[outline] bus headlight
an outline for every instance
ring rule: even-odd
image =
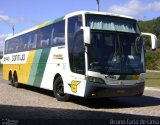
[[[105,81],[103,79],[95,77],[89,76],[88,77],[88,81],[91,82],[98,83],[105,84]]]

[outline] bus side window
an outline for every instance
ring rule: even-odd
[[[28,50],[28,45],[26,44],[24,44],[24,49],[25,51]]]
[[[38,33],[37,42],[37,48],[45,48],[49,47],[50,43],[50,38],[51,38],[50,34],[51,36],[50,32],[51,26],[49,26],[39,29]]]
[[[41,46],[45,48],[48,47],[49,43],[49,38],[45,40],[41,40]]]
[[[13,42],[14,43],[11,47],[15,48],[13,50],[13,53],[19,52],[19,46],[20,42],[19,44],[19,38],[15,38],[14,37]]]
[[[29,48],[29,50],[33,50],[33,49],[36,49],[36,44],[37,44],[37,37],[36,37],[36,34],[34,34],[33,32],[31,34],[29,34],[29,36],[28,36],[28,46],[30,46],[28,47]],[[34,34],[34,35],[33,35]]]
[[[30,35],[28,37],[28,49],[31,49],[32,47],[32,41],[31,43],[32,39]]]
[[[19,46],[16,46],[16,52],[19,52]]]
[[[49,45],[50,38],[50,34],[47,34],[49,33],[45,31],[45,28],[44,31],[43,36],[41,41],[41,45],[43,48],[47,48]]]
[[[59,22],[55,24],[52,26],[51,35],[51,46],[61,46],[65,44],[64,32],[65,30],[65,25],[64,21],[60,21],[62,22]]]
[[[38,37],[36,33],[34,35],[33,44],[32,48],[35,49],[37,45],[37,37]]]
[[[9,53],[9,45],[8,47],[9,41],[6,41],[5,44],[5,49],[4,53],[6,54]]]
[[[18,44],[19,42],[19,50],[20,52],[24,51],[24,43],[21,35],[19,38]]]
[[[55,29],[54,26],[51,32],[51,46],[55,45],[53,44],[55,43],[53,37],[54,39],[54,33]]]
[[[37,37],[37,48],[41,48],[42,46],[41,42],[43,35],[41,31],[39,31]]]

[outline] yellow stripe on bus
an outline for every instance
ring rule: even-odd
[[[23,72],[19,73],[23,75],[24,76],[19,75],[21,76],[19,80],[19,82],[26,84],[27,84],[30,74],[33,61],[35,55],[35,51],[30,51],[28,57],[26,64],[22,65],[22,70],[21,71]]]
[[[8,80],[9,80],[9,71],[13,72],[12,73],[12,77],[15,70],[16,71],[18,76],[18,82],[23,84],[27,84],[30,74],[33,61],[35,54],[35,49],[34,51],[30,51],[28,55],[28,58],[26,64],[3,64],[3,79]]]
[[[8,80],[9,80],[9,77],[10,65],[6,64],[3,64],[3,79]]]

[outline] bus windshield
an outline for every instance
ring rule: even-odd
[[[100,15],[91,15],[87,14],[86,17],[86,22],[87,26],[88,26],[92,29],[101,30],[116,31],[124,32],[135,33],[140,33],[139,26],[138,28],[137,22],[136,20],[130,19],[119,17],[106,16]]]
[[[91,22],[92,15],[87,22],[88,26],[92,27],[91,28],[91,43],[88,47],[88,61],[89,71],[99,72],[105,74],[115,74],[113,75],[120,74],[138,74],[145,71],[144,53],[143,44],[142,38],[140,37],[139,30],[136,25],[136,21],[130,21],[133,22],[131,26],[127,19],[127,23],[125,27],[124,28],[125,22],[117,27],[119,27],[116,31],[116,24],[114,27],[115,28],[113,31],[113,27],[112,27],[106,24],[102,25],[103,21],[106,22],[108,21],[106,17],[103,18],[106,20],[101,21],[101,23],[96,22],[95,19],[98,20],[98,18],[94,18]],[[100,31],[100,28],[97,27],[102,27]]]

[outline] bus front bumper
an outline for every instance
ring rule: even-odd
[[[130,85],[106,85],[95,83],[87,83],[87,87],[85,88],[87,88],[85,92],[85,97],[115,97],[130,96],[135,96],[142,95],[144,91],[144,82],[140,83],[138,83]]]

